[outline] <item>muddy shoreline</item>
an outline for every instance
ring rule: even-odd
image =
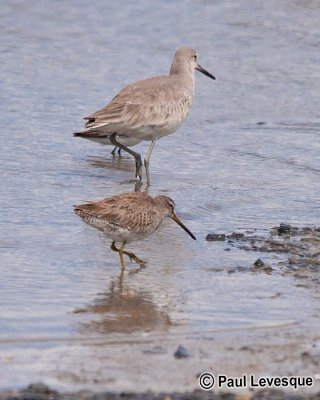
[[[180,346],[175,336],[165,337],[150,335],[146,338],[135,335],[136,341],[113,343],[112,347],[106,342],[73,342],[61,344],[50,352],[33,348],[33,374],[18,386],[22,387],[33,381],[33,377],[61,390],[57,392],[43,384],[32,384],[24,389],[0,392],[0,400],[22,400],[125,399],[199,399],[262,400],[285,399],[289,400],[310,399],[320,399],[318,380],[307,392],[302,389],[290,392],[272,389],[252,391],[246,390],[239,394],[236,390],[220,393],[202,391],[198,389],[198,376],[206,371],[233,376],[252,373],[258,376],[317,376],[320,364],[318,314],[314,313],[312,323],[305,324],[294,317],[294,309],[291,320],[284,320],[282,324],[276,321],[266,326],[229,331],[215,330],[184,336]],[[319,254],[320,228],[297,228],[284,223],[267,231],[247,231],[231,233],[213,233],[209,245],[213,247],[222,245],[226,251],[238,250],[255,253],[253,264],[231,265],[226,274],[237,279],[245,279],[249,274],[264,279],[276,275],[292,277],[292,285],[310,290],[317,296],[319,285]],[[6,367],[12,367],[11,376],[27,369],[30,361],[23,358],[23,352],[18,350],[7,358]],[[127,303],[137,305],[133,290],[119,293],[114,291],[111,298],[117,305],[121,304],[128,312]],[[270,291],[263,294],[271,303],[285,296],[281,286],[276,290],[270,285]],[[10,382],[6,386],[4,378],[2,387],[10,387]],[[96,345],[99,345],[99,356],[97,357]],[[144,321],[149,314],[143,313]],[[49,375],[51,382],[45,382]],[[145,305],[142,310],[149,312]],[[78,354],[82,355],[80,364]],[[154,315],[153,307],[150,314]]]
[[[96,393],[88,391],[83,391],[68,393],[62,393],[51,389],[47,386],[41,383],[28,385],[28,387],[20,390],[13,390],[0,392],[0,400],[119,400],[188,400],[275,400],[320,400],[320,392],[313,394],[305,394],[296,392],[292,393],[286,393],[280,390],[269,389],[256,391],[257,392],[240,394],[230,392],[216,393],[210,391],[196,390],[192,392],[178,393],[154,393],[149,391],[144,393],[122,392],[117,393],[113,392],[104,392]]]
[[[252,230],[241,232],[234,232],[230,234],[220,233],[208,233],[206,240],[209,242],[225,242],[226,246],[225,250],[228,251],[236,247],[242,250],[252,252],[258,252],[263,255],[282,255],[282,259],[271,266],[266,264],[261,257],[257,259],[251,269],[254,272],[265,272],[271,274],[274,269],[279,267],[282,273],[307,272],[318,272],[320,265],[320,253],[319,249],[320,241],[320,227],[296,227],[282,222],[279,226],[275,226],[266,234],[261,234],[256,230]]]

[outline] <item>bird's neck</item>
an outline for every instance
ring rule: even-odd
[[[195,83],[194,72],[186,68],[177,68],[177,66],[173,65],[172,66],[170,72],[170,76],[175,78],[176,80],[180,80],[183,85],[183,86],[187,87],[190,91],[194,92],[194,85]]]

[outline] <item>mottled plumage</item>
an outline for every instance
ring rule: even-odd
[[[146,193],[137,192],[133,193],[126,193],[109,197],[100,201],[74,206],[74,211],[78,215],[87,223],[94,227],[103,231],[108,238],[112,239],[112,249],[119,252],[122,266],[125,269],[123,254],[127,255],[132,259],[141,264],[145,263],[132,253],[124,252],[124,246],[132,241],[141,240],[150,235],[158,228],[166,217],[170,217],[176,222],[194,239],[193,235],[182,223],[175,214],[174,210],[175,204],[169,197],[160,195],[153,198]],[[119,251],[115,246],[115,242],[120,242],[122,245]]]
[[[148,184],[150,184],[150,179],[148,166],[152,150],[156,141],[160,138],[175,132],[188,116],[192,106],[194,94],[194,70],[196,69],[211,78],[216,79],[200,66],[196,61],[197,56],[194,50],[189,48],[180,48],[175,54],[169,75],[149,78],[130,84],[120,91],[106,106],[86,117],[88,121],[85,125],[87,131],[76,133],[74,135],[102,143],[115,145],[133,155],[136,161],[136,177],[141,180],[141,155],[128,148],[137,144],[142,141],[152,141],[144,161]]]

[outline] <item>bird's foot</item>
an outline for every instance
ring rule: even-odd
[[[142,174],[140,173],[136,173],[135,177],[135,181],[137,181],[141,182],[142,180]]]
[[[139,258],[134,254],[129,252],[125,252],[125,253],[129,258],[130,260],[135,262],[141,266],[141,267],[145,267],[147,262],[143,260],[142,260]]]

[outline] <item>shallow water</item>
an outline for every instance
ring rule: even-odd
[[[318,327],[319,304],[316,291],[298,287],[293,278],[284,276],[277,270],[270,276],[252,275],[248,269],[260,255],[233,248],[227,252],[225,243],[209,243],[204,240],[208,232],[230,232],[256,228],[263,232],[282,222],[303,226],[319,225],[320,131],[319,109],[320,7],[317,1],[239,1],[119,2],[91,2],[11,1],[3,1],[0,21],[1,63],[0,120],[2,128],[0,197],[2,202],[0,247],[1,251],[0,310],[0,351],[3,363],[0,379],[0,388],[19,386],[30,382],[41,369],[43,380],[65,388],[80,386],[91,387],[90,383],[57,374],[51,367],[60,351],[67,363],[87,363],[87,343],[100,343],[99,352],[121,352],[121,346],[136,341],[180,343],[185,337],[199,339],[218,331],[244,330],[288,324],[304,324],[312,330]],[[149,76],[167,73],[175,49],[185,44],[197,49],[200,63],[218,78],[215,83],[198,73],[196,77],[196,99],[191,115],[179,131],[157,143],[151,161],[151,194],[166,193],[176,201],[178,214],[197,237],[195,242],[169,220],[150,238],[129,247],[149,263],[146,269],[139,271],[129,262],[124,277],[120,276],[118,256],[109,250],[110,242],[72,213],[72,204],[133,190],[134,161],[129,157],[111,157],[111,148],[72,138],[72,133],[82,128],[81,118],[105,104],[126,83]],[[241,267],[248,272],[228,274],[228,268]],[[31,368],[40,350],[41,366]],[[67,343],[78,344],[76,355],[68,348]],[[134,147],[145,155],[147,143]],[[266,260],[271,263],[280,256],[268,255]],[[282,296],[269,299],[279,291]]]

